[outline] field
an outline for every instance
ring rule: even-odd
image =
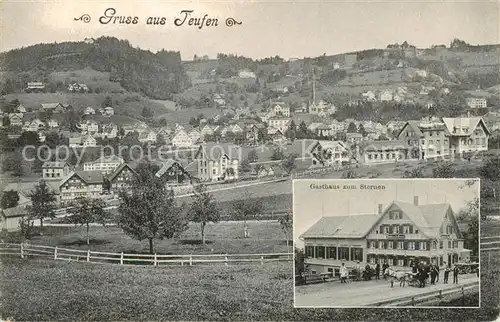
[[[222,222],[215,224],[208,224],[205,230],[207,245],[203,246],[201,242],[201,233],[200,226],[196,224],[190,224],[189,229],[181,234],[179,238],[168,240],[155,240],[155,246],[157,254],[227,254],[268,253],[287,253],[285,236],[281,229],[280,224],[276,221],[252,221],[247,223],[251,238],[243,238],[243,222]],[[125,235],[120,228],[114,226],[108,227],[95,226],[90,228],[91,249],[97,251],[136,253],[148,253],[149,245],[147,240],[140,242]],[[51,246],[57,246],[76,249],[88,249],[85,240],[86,236],[84,228],[76,227],[44,227],[43,236],[34,236],[30,243]],[[20,238],[15,235],[11,235],[3,240],[19,242]]]
[[[301,321],[309,320],[320,321],[344,320],[385,321],[417,320],[482,321],[495,319],[498,314],[500,282],[498,278],[500,261],[497,253],[493,268],[482,275],[482,279],[490,282],[482,285],[482,309],[387,309],[382,311],[375,309],[293,309],[293,286],[291,265],[281,264],[222,266],[192,266],[138,267],[35,260],[3,259],[0,284],[2,291],[0,302],[0,317],[18,320],[221,320],[227,321],[242,320],[278,320]]]
[[[98,87],[105,92],[124,91],[119,82],[113,82],[109,81],[110,73],[106,72],[101,72],[94,70],[90,68],[85,69],[63,72],[54,72],[50,74],[49,78],[54,82],[62,82],[69,81],[86,84],[91,88],[94,89]]]

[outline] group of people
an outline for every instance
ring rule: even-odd
[[[419,282],[419,287],[425,287],[426,281],[430,275],[431,281],[431,285],[435,285],[435,283],[439,281],[440,270],[438,264],[422,263],[412,263],[412,272],[415,273],[417,278]],[[448,281],[450,272],[454,273],[453,274],[453,283],[458,284],[459,267],[455,264],[452,269],[446,262],[443,263],[447,266],[444,272],[444,279],[443,283],[447,285]]]
[[[419,287],[425,287],[427,279],[430,277],[430,284],[435,285],[439,280],[440,270],[439,265],[435,264],[420,262],[421,263],[411,262],[412,272],[419,282]],[[380,275],[381,271],[385,281],[387,278],[387,274],[385,274],[389,268],[389,264],[385,261],[381,266],[378,262],[373,270],[368,263],[362,272],[359,260],[355,268],[355,278],[360,281],[362,277],[366,281],[371,279],[373,275],[377,281],[380,279]],[[458,277],[460,270],[458,266],[454,264],[453,268],[445,263],[446,267],[444,271],[444,284],[448,284],[449,274],[453,273],[453,283],[458,285]],[[346,283],[346,281],[349,276],[348,268],[342,262],[340,270],[341,283]]]

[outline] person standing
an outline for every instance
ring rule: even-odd
[[[388,279],[387,278],[387,270],[389,266],[387,262],[384,262],[383,266],[382,267],[382,272],[384,280]]]
[[[435,285],[437,273],[437,269],[436,271],[435,265],[431,265],[430,271],[431,273],[431,285]]]
[[[444,284],[448,284],[448,281],[450,270],[449,266],[448,266],[445,261],[446,269],[445,267],[444,276],[444,282],[443,282]]]
[[[375,268],[375,272],[376,276],[375,274],[377,280],[379,280],[380,270],[380,265],[381,264],[377,263]]]
[[[345,267],[345,263],[342,263],[340,269],[341,284],[342,283],[346,283],[346,279],[348,275],[348,271],[346,265]]]
[[[439,282],[439,276],[440,272],[439,265],[437,264],[435,264],[436,276],[436,282]]]
[[[458,279],[459,269],[457,265],[454,265],[453,272],[453,282],[454,284],[458,284]]]

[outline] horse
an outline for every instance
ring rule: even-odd
[[[391,282],[391,288],[392,288],[394,283],[394,279],[398,280],[400,283],[400,287],[404,287],[406,284],[406,273],[403,271],[396,271],[389,268],[386,268],[386,269],[383,274],[386,276],[392,277]]]

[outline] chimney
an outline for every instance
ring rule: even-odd
[[[419,205],[419,200],[418,196],[414,196],[414,205],[417,206]]]
[[[383,209],[383,205],[382,204],[378,204],[378,214],[382,214]]]

